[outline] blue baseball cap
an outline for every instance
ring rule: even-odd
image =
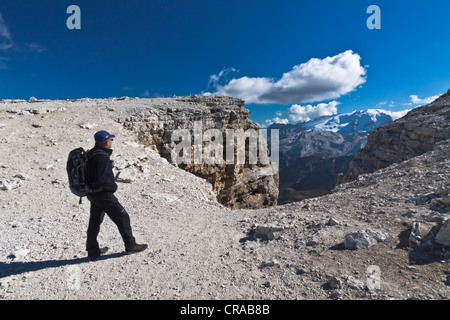
[[[104,130],[102,130],[97,132],[96,132],[94,136],[95,140],[95,142],[103,142],[116,137],[113,135]]]

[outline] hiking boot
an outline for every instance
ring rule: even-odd
[[[108,251],[109,249],[108,247],[104,247],[99,249],[99,253],[95,255],[91,256],[88,256],[88,261],[94,261],[100,256]]]
[[[126,250],[126,254],[130,254],[140,252],[145,250],[146,248],[147,250],[148,245],[146,244],[137,244],[130,250]]]

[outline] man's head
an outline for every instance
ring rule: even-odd
[[[115,138],[115,135],[113,135],[104,130],[103,130],[96,132],[94,136],[96,146],[99,146],[110,149],[112,145],[113,138]]]

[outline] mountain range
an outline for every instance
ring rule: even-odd
[[[369,109],[349,113],[337,114],[330,116],[323,116],[307,122],[292,124],[272,124],[268,129],[269,134],[272,129],[279,129],[280,166],[279,199],[280,204],[301,200],[329,193],[335,187],[338,177],[348,171],[350,162],[358,151],[366,145],[369,133],[377,127],[387,124],[405,115],[409,111],[393,112],[380,109]]]

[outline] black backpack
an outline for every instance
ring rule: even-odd
[[[87,159],[88,161],[87,153],[84,149],[80,147],[71,151],[69,154],[66,167],[69,182],[69,186],[72,193],[80,197],[79,203],[82,204],[82,198],[88,195],[92,191],[87,183],[86,171]]]

